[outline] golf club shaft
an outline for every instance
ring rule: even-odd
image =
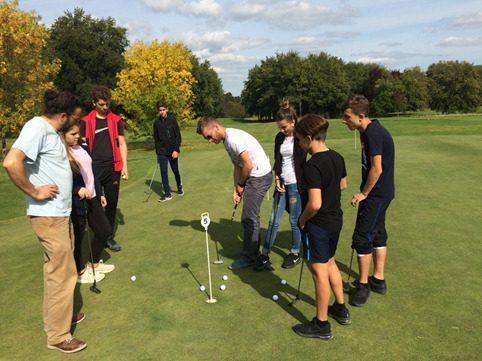
[[[92,269],[93,277],[94,279],[93,284],[90,288],[91,291],[95,293],[101,293],[100,289],[97,288],[96,283],[96,279],[94,263],[93,256],[91,241],[90,232],[88,225],[88,212],[87,201],[83,204],[85,204],[86,214],[85,213],[87,228],[86,226],[87,238],[90,254],[90,260]]]
[[[233,221],[235,216],[235,214],[238,204],[235,204],[234,207],[232,214],[231,221]]]

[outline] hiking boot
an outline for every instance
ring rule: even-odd
[[[164,202],[168,201],[172,199],[172,197],[169,193],[169,195],[164,195],[159,198],[158,202]]]
[[[79,275],[78,276],[77,282],[80,283],[89,283],[93,284],[94,282],[94,275],[86,270],[83,274]],[[105,277],[106,276],[102,273],[96,273],[95,276],[95,281],[98,282],[102,281]]]
[[[86,315],[84,313],[80,312],[79,313],[74,315],[72,318],[72,324],[77,324],[81,322],[85,319]]]
[[[176,192],[178,196],[183,196],[184,194],[183,188],[181,187],[179,188],[178,188],[177,192]]]
[[[294,267],[298,264],[301,263],[301,258],[299,254],[289,253],[284,259],[284,260],[282,264],[282,268],[289,269]]]
[[[82,350],[87,347],[87,344],[84,342],[75,338],[71,338],[65,340],[60,343],[53,345],[51,345],[47,344],[47,348],[52,349],[58,350],[64,353],[74,353]]]
[[[95,273],[104,273],[102,274],[108,273],[114,270],[115,268],[115,266],[110,264],[101,263],[99,262],[94,268]],[[92,273],[93,273],[92,269],[92,265],[89,261],[86,265],[87,272]]]
[[[358,282],[356,284],[356,288],[353,289],[351,294],[350,303],[351,305],[359,307],[363,306],[367,303],[370,293],[370,288],[368,284],[362,284]]]
[[[121,246],[113,239],[109,239],[111,240],[107,240],[106,243],[105,248],[109,248],[112,251],[116,252],[121,251]]]
[[[328,306],[328,315],[334,319],[339,323],[342,325],[347,325],[351,324],[351,321],[349,311],[346,307],[345,304],[341,304],[341,305],[334,302],[332,306]]]
[[[271,264],[269,256],[263,254],[259,254],[254,264],[253,268],[255,271],[272,270]]]
[[[377,293],[384,295],[387,293],[387,288],[385,280],[380,280],[374,277],[375,276],[370,276],[368,279],[368,283],[369,285],[371,290]]]
[[[326,340],[332,339],[333,335],[331,331],[331,327],[328,321],[324,326],[320,326],[319,322],[315,316],[311,321],[306,323],[293,326],[293,331],[297,334],[303,337],[312,338],[318,338]]]
[[[232,263],[228,268],[232,270],[246,268],[250,267],[254,265],[254,263],[256,262],[249,258],[242,257]]]

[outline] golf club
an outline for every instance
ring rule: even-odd
[[[92,270],[94,280],[93,285],[88,289],[93,292],[97,294],[101,294],[101,290],[97,288],[96,284],[96,280],[95,269],[93,259],[93,255],[91,242],[90,231],[88,227],[86,227],[87,239],[89,247],[90,255],[90,259]],[[88,208],[86,200],[84,203],[86,220],[87,222],[88,216]]]
[[[302,263],[300,271],[299,280],[297,290],[297,292],[294,300],[289,303],[288,306],[294,306],[300,299],[300,290],[302,277],[305,260],[303,260]]]
[[[235,214],[238,204],[235,204],[234,207],[232,214],[231,221],[232,223],[234,220]]]
[[[149,199],[153,191],[152,188],[153,181],[155,177],[157,170],[157,163],[155,167],[150,181],[149,188],[143,192],[147,195],[147,198],[143,201],[146,202],[149,200]]]
[[[350,293],[351,288],[350,285],[350,280],[352,268],[352,264],[354,252],[354,251],[353,247],[352,250],[350,262],[348,274],[347,280],[343,287],[344,292],[349,293]]]

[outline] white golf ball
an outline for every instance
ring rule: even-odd
[[[286,285],[287,283],[287,281],[283,279],[281,281],[281,285]]]
[[[203,292],[206,290],[205,286],[203,285],[202,284],[199,288],[200,291]]]
[[[136,276],[134,275],[132,276],[131,277],[131,281],[134,282],[136,281]]]
[[[222,278],[222,280],[226,281],[227,279],[228,281],[228,276],[227,275],[223,275]]]
[[[277,294],[274,294],[272,297],[273,301],[278,301],[279,298]]]
[[[226,288],[227,287],[223,284],[221,284],[219,288],[220,288],[220,290],[224,291]]]

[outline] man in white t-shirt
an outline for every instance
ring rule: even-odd
[[[260,208],[265,195],[272,182],[272,175],[269,159],[258,141],[250,134],[242,130],[223,127],[217,119],[212,117],[202,117],[198,123],[197,132],[210,142],[219,144],[222,140],[234,166],[233,176],[234,180],[233,201],[234,205],[238,205],[244,196],[244,204],[242,214],[242,223],[244,231],[244,242],[241,257],[230,265],[229,269],[239,269],[253,266],[257,256],[259,246],[260,226]]]
[[[72,353],[84,349],[88,344],[73,337],[70,332],[71,324],[80,322],[86,316],[81,313],[73,316],[74,289],[77,281],[77,274],[73,254],[74,244],[70,218],[72,197],[72,174],[65,146],[58,133],[61,128],[80,115],[80,101],[70,93],[47,90],[44,96],[45,111],[43,116],[33,118],[26,123],[3,163],[13,183],[25,193],[27,205],[27,215],[44,251],[44,294],[43,313],[44,329],[47,334],[47,347],[66,353]]]

